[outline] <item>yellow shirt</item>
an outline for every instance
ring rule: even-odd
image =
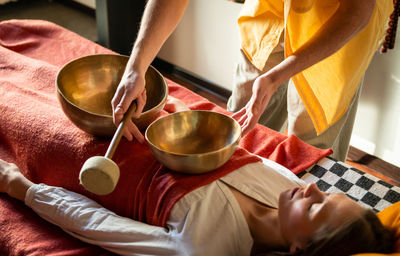
[[[334,54],[296,75],[292,79],[314,124],[316,130],[319,135],[341,118],[346,111],[373,56],[383,36],[386,22],[393,9],[392,0],[377,0],[374,12],[367,27]],[[340,4],[338,0],[295,0],[291,1],[285,0],[246,0],[241,11],[238,21],[242,49],[256,68],[262,70],[271,52],[279,42],[280,35],[285,28],[285,16],[287,16],[285,38],[285,56],[289,56],[314,35],[317,30],[334,14]],[[291,6],[289,11],[287,6]]]

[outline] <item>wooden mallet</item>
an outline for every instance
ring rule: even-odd
[[[104,157],[102,156],[94,156],[86,160],[84,164],[81,169],[79,177],[80,182],[86,190],[98,195],[106,195],[110,193],[114,190],[119,179],[120,173],[119,167],[112,159],[112,158],[117,147],[123,134],[124,129],[126,125],[131,118],[133,113],[136,109],[136,101],[133,101],[129,107],[118,127],[112,139],[110,144]]]

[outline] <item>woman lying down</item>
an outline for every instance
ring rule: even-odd
[[[327,194],[319,190],[315,184],[306,184],[287,169],[269,160],[246,165],[220,179],[187,194],[174,206],[167,222],[167,228],[153,226],[116,215],[90,199],[62,188],[33,183],[24,176],[16,165],[0,160],[0,191],[24,202],[43,218],[52,223],[59,226],[71,235],[83,241],[100,246],[110,251],[124,255],[205,255],[210,256],[263,254],[274,255],[347,255],[364,252],[390,253],[393,245],[391,234],[382,225],[374,212],[363,208],[343,194]]]

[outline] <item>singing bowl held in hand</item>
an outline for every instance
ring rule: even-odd
[[[179,112],[165,116],[155,121],[147,127],[145,137],[153,153],[157,160],[172,170],[185,173],[194,174],[198,174],[208,172],[216,169],[228,161],[234,152],[241,136],[241,129],[239,124],[231,117],[216,112],[208,111],[193,110],[187,111]]]
[[[113,123],[111,101],[124,72],[129,56],[109,54],[96,54],[82,57],[69,62],[60,69],[57,75],[56,82],[57,94],[63,110],[66,115],[77,127],[90,134],[100,136],[112,136],[117,129]],[[151,122],[155,120],[164,106],[168,95],[168,87],[164,78],[154,67],[150,66],[146,73],[146,86],[147,102],[140,117],[136,119],[132,119],[139,129],[145,129]]]

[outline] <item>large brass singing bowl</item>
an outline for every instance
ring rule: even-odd
[[[150,124],[145,133],[145,137],[155,157],[163,164],[172,170],[185,173],[194,174],[198,174],[208,172],[216,169],[228,161],[234,152],[241,136],[241,130],[240,126],[233,118],[219,113],[208,111],[193,111],[178,112],[161,118]]]
[[[113,123],[111,101],[124,72],[129,56],[106,54],[98,54],[86,56],[73,60],[62,67],[58,73],[56,80],[57,94],[63,110],[66,115],[76,126],[90,134],[101,136],[112,136],[117,129]],[[145,129],[158,115],[165,105],[168,93],[168,86],[162,75],[154,68],[150,66],[146,74],[146,85],[147,101],[141,116],[137,119],[132,119],[139,129]]]

